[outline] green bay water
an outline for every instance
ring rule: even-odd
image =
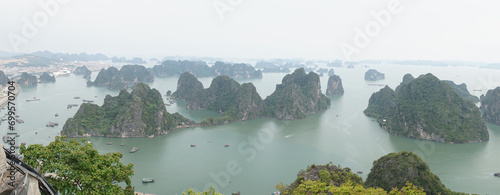
[[[158,194],[182,194],[182,190],[192,188],[202,191],[205,186],[215,186],[221,193],[241,192],[245,194],[269,194],[275,191],[275,186],[281,182],[288,184],[295,180],[297,172],[312,164],[325,164],[330,162],[343,167],[349,167],[354,171],[363,170],[361,176],[365,179],[371,168],[373,161],[390,152],[409,151],[416,152],[447,187],[455,191],[486,194],[497,194],[500,179],[493,176],[494,172],[500,172],[500,126],[487,123],[491,140],[483,143],[461,144],[446,144],[400,137],[390,135],[371,118],[365,116],[363,112],[372,93],[380,90],[381,86],[372,86],[368,84],[385,84],[394,89],[401,81],[404,74],[409,73],[416,77],[421,74],[432,73],[441,79],[451,80],[457,83],[466,83],[470,92],[474,95],[479,96],[500,85],[499,70],[483,69],[468,67],[449,67],[378,65],[372,67],[385,74],[387,79],[376,82],[368,82],[363,80],[367,68],[335,68],[335,72],[342,78],[345,94],[338,97],[330,97],[332,104],[329,110],[309,116],[303,120],[283,121],[266,118],[256,119],[213,127],[180,129],[172,131],[167,135],[150,138],[109,138],[95,137],[89,138],[100,153],[117,152],[123,153],[122,163],[134,163],[134,174],[132,181],[136,191]],[[101,105],[106,95],[116,96],[119,91],[112,91],[102,87],[86,87],[86,80],[75,74],[68,77],[58,77],[56,83],[42,83],[35,87],[22,87],[16,102],[18,113],[25,123],[15,125],[20,135],[18,142],[25,142],[29,144],[47,144],[57,136],[67,118],[72,117],[79,107],[66,109],[67,104],[81,104],[83,99],[94,100],[96,104]],[[245,79],[238,82],[252,82],[263,99],[271,94],[286,74],[280,73],[264,73],[263,79]],[[182,101],[166,107],[168,112],[177,112],[198,122],[209,116],[219,116],[214,111],[186,110]],[[175,91],[177,84],[177,78],[156,78],[150,86],[157,89],[164,95],[168,90]],[[155,178],[155,183],[142,184],[141,179],[145,177]],[[322,91],[326,91],[327,76],[321,77]],[[206,88],[213,78],[199,78]],[[44,126],[49,122],[58,122],[60,126],[52,128]],[[1,123],[0,134],[6,134],[6,123]],[[34,97],[41,98],[39,102],[25,102]],[[135,153],[128,153],[133,146],[141,149]],[[7,113],[2,109],[0,117]],[[82,99],[73,99],[76,95]],[[106,145],[108,141],[114,145]],[[196,143],[196,147],[189,146]]]

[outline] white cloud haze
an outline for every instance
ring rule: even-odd
[[[0,0],[0,50],[11,52],[16,51],[8,38],[14,34],[28,41],[18,43],[18,52],[32,52],[42,50],[58,52],[78,53],[83,52],[122,56],[160,57],[174,55],[257,58],[346,59],[339,46],[343,43],[355,46],[356,27],[365,32],[366,25],[377,21],[371,12],[381,13],[392,3],[399,3],[400,12],[392,15],[387,27],[379,23],[380,29],[376,36],[369,37],[370,43],[351,56],[351,60],[372,59],[407,59],[460,60],[500,62],[500,24],[499,1],[443,0],[439,1],[423,0],[386,0],[382,1],[362,0],[345,1],[335,0],[278,0],[274,1],[262,0],[103,0]],[[33,16],[38,16],[39,22],[33,37],[25,37],[22,32],[27,20],[33,23]],[[56,2],[59,8],[50,7],[48,12],[39,5]],[[217,11],[213,4],[217,5],[226,12]],[[54,17],[50,16],[50,10],[55,11]],[[48,17],[44,21],[43,14]]]

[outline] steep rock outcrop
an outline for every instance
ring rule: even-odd
[[[264,115],[272,117],[277,119],[284,120],[300,119],[305,117],[310,114],[316,113],[327,109],[330,105],[330,100],[325,95],[321,93],[321,87],[318,74],[311,72],[306,75],[304,68],[297,69],[291,74],[286,75],[282,80],[282,84],[277,84],[276,89],[273,93],[264,100],[265,107],[265,111]]]
[[[488,91],[485,96],[481,96],[481,104],[480,108],[482,112],[482,117],[485,121],[500,125],[500,87]]]
[[[54,82],[56,81],[55,76],[50,76],[48,72],[44,72],[40,77],[40,82],[45,83],[50,82]]]
[[[102,106],[86,103],[82,104],[73,118],[69,118],[66,122],[61,133],[70,137],[79,137],[88,134],[94,136],[121,137],[141,137],[164,134],[173,129],[186,126],[193,126],[195,123],[187,119],[177,113],[171,114],[166,111],[164,103],[160,93],[155,89],[150,89],[147,84],[141,83],[136,86],[136,88],[130,93],[123,89],[118,96],[114,97],[107,95]]]
[[[148,83],[154,81],[154,77],[152,73],[147,70],[144,66],[136,65],[124,65],[119,71],[116,67],[111,67],[107,69],[101,69],[101,70],[95,80],[96,81],[88,81],[86,86],[105,86],[109,89],[116,90],[131,88],[135,85],[142,82]]]
[[[344,90],[342,85],[342,81],[339,75],[333,75],[331,76],[330,76],[327,84],[327,88],[326,95],[330,95],[335,96],[342,95],[344,94]]]
[[[178,84],[177,91],[172,94],[173,97],[189,102],[186,107],[189,109],[206,109],[215,111],[221,113],[223,116],[219,118],[209,118],[201,122],[204,125],[215,125],[235,121],[247,120],[253,118],[259,117],[263,109],[263,102],[252,83],[248,83],[240,84],[228,76],[219,76],[214,79],[213,80],[209,88],[204,89],[202,84],[197,80],[195,76],[190,73],[183,73],[179,79]]]
[[[368,116],[376,117],[381,126],[387,130],[390,134],[418,139],[422,139],[448,143],[457,143],[480,142],[490,139],[485,124],[481,119],[481,115],[479,109],[471,102],[462,98],[452,89],[450,85],[440,80],[431,74],[423,75],[407,84],[403,84],[400,89],[400,93],[398,95],[387,87],[376,93],[374,93],[370,99],[369,105],[365,112]]]
[[[241,63],[233,64],[217,61],[212,68],[216,76],[226,75],[232,78],[262,78],[262,72],[259,70],[255,70],[255,68],[249,65]]]
[[[33,75],[29,74],[25,72],[24,71],[21,75],[20,79],[17,82],[17,84],[27,86],[36,86],[37,84],[37,77]]]
[[[90,78],[91,80],[91,74],[92,72],[84,65],[85,66],[78,67],[75,69],[74,74],[77,75],[85,75],[82,77],[89,80]]]

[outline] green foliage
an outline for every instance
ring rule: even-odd
[[[134,194],[134,187],[132,187],[130,178],[133,174],[133,164],[124,165],[119,161],[123,155],[120,153],[99,154],[97,150],[93,148],[92,144],[88,144],[86,139],[77,140],[73,139],[68,141],[65,136],[61,137],[57,136],[54,141],[45,147],[39,144],[35,145],[30,145],[27,149],[25,145],[21,146],[20,152],[24,157],[23,161],[32,167],[39,167],[41,174],[51,173],[56,175],[47,177],[48,182],[61,194]],[[117,183],[124,182],[126,186],[125,188],[120,187]]]
[[[386,86],[378,92],[375,93],[370,97],[369,102],[369,106],[364,112],[367,116],[371,116],[376,118],[379,120],[392,116],[395,112],[397,103],[397,95],[392,89],[387,86]]]
[[[357,184],[351,181],[348,181],[339,186],[331,185],[327,185],[325,182],[308,180],[302,182],[297,188],[290,193],[282,186],[278,185],[277,188],[284,195],[290,194],[297,195],[309,195],[316,194],[323,195],[332,194],[336,195],[345,194],[345,195],[352,194],[364,195],[365,194],[369,194],[388,195],[386,194],[395,195],[425,195],[426,193],[420,188],[410,183],[409,183],[400,190],[396,188],[392,189],[389,193],[383,189],[379,188],[364,188],[362,184]]]
[[[280,119],[300,119],[306,117],[307,114],[315,113],[327,109],[330,105],[330,101],[320,90],[319,76],[313,72],[306,74],[304,68],[299,68],[292,73],[287,75],[283,78],[282,83],[276,86],[276,90],[264,100],[264,106],[265,104],[263,115]]]
[[[162,131],[173,129],[180,125],[193,123],[190,120],[185,118],[178,113],[171,114],[166,111],[160,92],[155,89],[150,89],[145,83],[139,83],[136,87],[130,94],[125,90],[120,91],[120,93],[117,97],[106,96],[102,107],[94,104],[85,103],[81,105],[79,109],[73,118],[68,119],[63,128],[63,134],[77,136],[86,133],[97,136],[119,136],[115,133],[112,133],[112,129],[123,131],[130,131],[126,128],[133,128],[136,132],[141,134],[135,136],[155,135]]]
[[[387,87],[372,95],[369,105],[365,112],[366,115],[376,117],[379,123],[392,134],[419,139],[426,139],[443,142],[454,143],[462,143],[482,141],[488,140],[488,134],[485,123],[481,119],[480,111],[473,103],[460,97],[451,87],[431,74],[427,74],[415,79],[408,83],[401,85],[399,94],[397,94]],[[386,119],[385,123],[382,119]]]
[[[499,125],[500,125],[500,114],[497,113],[500,113],[500,87],[498,87],[493,90],[489,90],[486,94],[485,96],[481,96],[481,106],[480,108],[482,112],[482,118],[486,121]]]
[[[212,80],[210,87],[204,90],[202,85],[193,74],[185,72],[179,78],[177,91],[172,94],[173,97],[188,101],[187,107],[193,109],[209,109],[221,113],[223,117],[210,117],[202,121],[200,124],[204,126],[209,126],[227,123],[229,122],[249,119],[259,117],[263,106],[263,101],[256,91],[255,87],[250,83],[245,83],[241,85],[233,79],[227,76],[219,76]]]
[[[224,195],[220,193],[217,193],[215,189],[212,187],[210,187],[210,190],[198,193],[193,190],[194,189],[185,190],[183,193],[183,195]]]
[[[429,194],[449,194],[452,192],[445,187],[437,176],[432,173],[426,163],[414,153],[410,152],[401,152],[399,153],[391,153],[382,157],[374,162],[370,173],[369,173],[365,183],[365,187],[379,187],[389,191],[393,188],[403,188],[409,182],[421,187],[423,187],[424,191]]]
[[[444,80],[445,83],[449,84],[456,93],[461,97],[474,103],[478,103],[479,102],[479,98],[475,96],[470,94],[465,83],[459,84],[461,85],[457,85],[452,81]]]
[[[117,90],[125,89],[130,85],[134,85],[143,82],[150,82],[154,81],[153,74],[147,70],[144,66],[136,65],[124,65],[119,71],[116,67],[111,67],[107,69],[101,69],[98,75],[94,81],[88,81],[86,86],[107,86],[108,89]]]

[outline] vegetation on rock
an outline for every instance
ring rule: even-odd
[[[394,188],[402,188],[409,182],[417,186],[422,187],[427,194],[453,194],[450,190],[445,187],[437,176],[431,172],[427,164],[418,156],[414,153],[410,152],[401,152],[397,153],[391,153],[384,156],[373,162],[373,166],[365,182],[365,187],[380,187],[387,191],[388,191]]]
[[[370,81],[376,81],[385,79],[385,74],[381,73],[374,69],[369,69],[365,74],[365,75],[364,79]]]
[[[500,87],[488,91],[485,96],[481,96],[481,104],[480,108],[482,112],[482,117],[485,121],[500,125]]]
[[[55,82],[56,80],[54,76],[50,76],[48,72],[44,72],[40,77],[40,81],[43,83],[50,82]]]
[[[61,134],[73,137],[78,137],[87,134],[94,136],[123,137],[141,137],[164,134],[170,130],[180,127],[195,124],[177,113],[171,114],[166,111],[164,103],[160,93],[155,89],[150,89],[148,85],[141,83],[136,86],[136,88],[130,93],[123,89],[118,96],[114,97],[107,95],[102,106],[88,103],[82,104],[73,118],[69,118],[64,125]]]
[[[36,86],[37,84],[37,77],[33,75],[29,74],[25,72],[24,71],[21,75],[20,79],[16,82],[20,85],[31,86]]]
[[[276,89],[273,93],[264,100],[264,116],[267,116],[282,120],[299,119],[303,118],[307,115],[319,112],[327,109],[330,105],[330,100],[325,95],[321,93],[321,87],[318,74],[311,72],[307,74],[303,68],[296,69],[292,74],[286,75],[282,80],[282,84],[277,84]]]
[[[101,70],[95,80],[96,81],[88,81],[86,86],[107,86],[108,89],[117,90],[125,89],[130,88],[139,83],[143,82],[147,83],[149,82],[153,82],[154,80],[153,74],[147,70],[144,66],[136,65],[124,65],[119,71],[116,67],[111,67],[107,69],[101,69]]]
[[[91,78],[91,74],[92,72],[84,65],[85,66],[78,67],[75,69],[74,74],[77,75],[84,75],[85,80],[86,79],[90,79]]]
[[[371,96],[368,108],[364,111],[366,115],[375,117],[382,127],[386,129],[390,134],[407,137],[450,143],[482,142],[488,140],[489,136],[485,124],[481,119],[481,115],[479,109],[470,101],[463,99],[452,89],[450,85],[440,80],[430,73],[419,77],[406,84],[401,85],[399,94],[397,94],[391,89],[386,87]]]
[[[210,68],[205,62],[199,61],[176,61],[168,60],[159,65],[154,66],[152,70],[156,76],[163,77],[176,76],[181,74],[185,72],[189,72],[197,77],[206,77],[219,76],[226,75],[233,78],[262,78],[262,72],[249,65],[240,63],[241,64],[234,64],[226,63],[218,61]]]

